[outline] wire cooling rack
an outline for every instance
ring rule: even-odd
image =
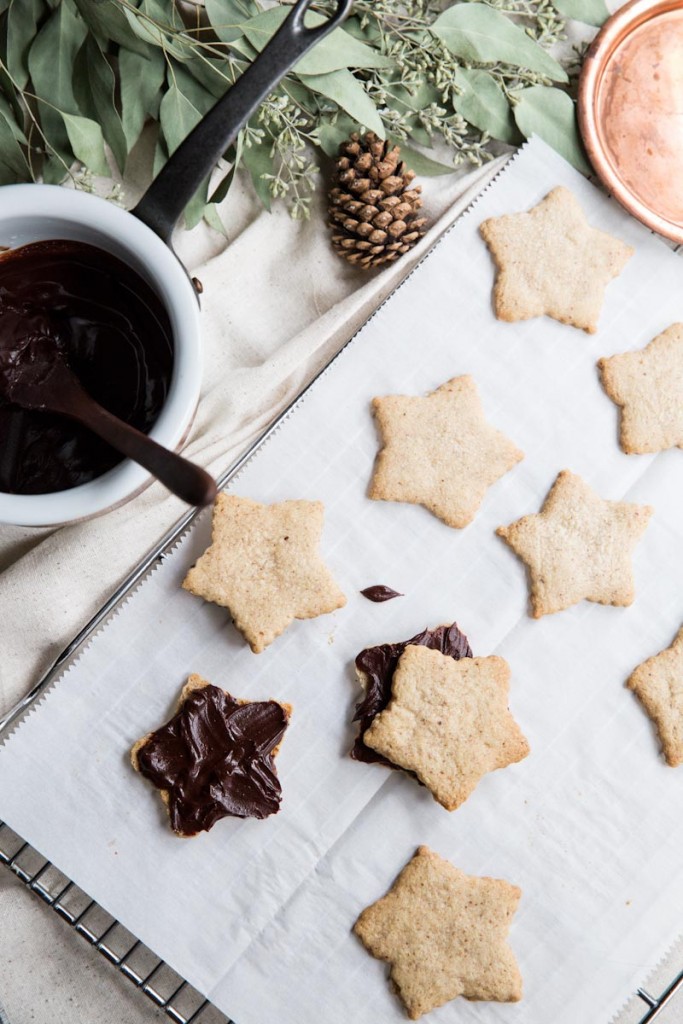
[[[0,820],[0,865],[4,865],[27,887],[94,948],[175,1024],[235,1024],[74,883]],[[129,575],[93,617],[61,653],[40,681],[0,721],[0,742],[50,686],[60,678],[83,648],[115,613],[121,604],[169,554],[197,517],[199,510],[189,509]],[[221,490],[232,480],[261,445],[278,430],[293,409],[353,338],[351,338],[236,461],[216,481]],[[683,996],[683,973],[682,969],[656,996],[641,986],[634,995],[645,1005],[643,1014],[630,1019],[633,1024],[653,1024],[661,1020],[677,995]],[[683,247],[664,240],[676,254],[683,255]],[[401,287],[426,257],[427,253],[397,287]],[[395,288],[372,315],[393,296]],[[0,1024],[4,1024],[4,1015],[0,1006]]]
[[[79,888],[0,820],[0,859],[26,887],[52,909],[87,942],[99,952],[175,1024],[231,1024],[227,1018]]]

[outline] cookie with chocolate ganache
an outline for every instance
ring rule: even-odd
[[[504,659],[496,656],[467,658],[457,661],[437,651],[421,646],[408,646],[401,656],[392,680],[391,699],[386,709],[378,714],[363,735],[364,743],[394,764],[414,773],[446,810],[454,811],[469,797],[485,774],[524,759],[529,752],[529,745],[508,707],[510,669]]]
[[[351,752],[352,759],[370,763],[378,762],[394,768],[398,768],[376,751],[367,746],[363,740],[363,735],[377,715],[386,708],[391,698],[392,679],[400,658],[407,647],[420,645],[439,651],[455,660],[472,657],[472,651],[466,637],[455,622],[450,625],[441,625],[433,629],[426,628],[408,640],[378,645],[362,650],[355,659],[356,674],[364,692],[363,698],[356,704],[354,720],[359,722],[359,731]]]
[[[175,715],[163,726],[136,742],[131,751],[132,766],[157,787],[168,812],[172,829],[179,836],[188,837],[210,830],[217,821],[226,816],[264,818],[278,812],[281,799],[281,786],[273,763],[291,715],[292,706],[274,701],[242,701],[197,675],[191,675],[180,696]]]

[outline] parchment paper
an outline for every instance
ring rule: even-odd
[[[426,843],[468,872],[506,878],[524,889],[510,937],[524,977],[525,999],[518,1005],[470,1004],[461,999],[433,1013],[434,1022],[561,1024],[605,1021],[614,1014],[680,931],[683,920],[683,771],[664,766],[648,719],[623,684],[634,665],[668,645],[683,620],[683,453],[628,457],[616,446],[617,413],[597,382],[596,358],[642,345],[683,315],[683,262],[537,140],[525,148],[397,293],[384,305],[233,484],[234,492],[263,501],[308,497],[326,502],[323,554],[349,599],[346,609],[292,626],[264,654],[253,656],[220,608],[203,603],[178,587],[188,567],[209,542],[207,515],[0,749],[0,816],[239,1024],[400,1021],[405,1017],[386,981],[386,966],[368,956],[349,930],[361,908],[384,893],[419,843]],[[356,686],[351,662],[362,646],[406,638],[424,627],[456,619],[478,654],[500,653],[512,667],[511,707],[532,745],[529,759],[486,777],[465,805],[450,815],[408,776],[349,760]],[[135,740],[167,719],[188,673],[195,672],[245,698],[282,698],[294,704],[293,718],[277,762],[285,796],[280,814],[264,822],[225,820],[204,836],[182,841],[171,834],[157,792],[131,770],[127,752]],[[527,458],[491,489],[475,522],[464,531],[450,529],[420,507],[369,501],[365,494],[378,444],[368,404],[374,394],[424,393],[461,372],[475,375],[488,418],[524,450]],[[593,337],[545,318],[511,326],[495,321],[489,305],[494,268],[476,227],[485,217],[529,208],[560,182],[573,188],[592,223],[635,245],[637,254],[609,287],[599,332]],[[493,532],[496,526],[538,510],[559,469],[577,471],[605,497],[653,504],[657,510],[634,556],[637,598],[628,610],[584,604],[536,622],[528,616],[524,568]],[[357,591],[380,582],[406,594],[383,605],[370,604]]]

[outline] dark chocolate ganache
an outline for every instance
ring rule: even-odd
[[[404,595],[383,584],[378,584],[367,587],[359,592],[369,600],[375,603],[382,603]]]
[[[356,670],[363,676],[366,685],[364,698],[356,705],[354,719],[360,723],[359,733],[351,751],[351,758],[368,763],[376,762],[395,767],[388,759],[364,744],[362,737],[375,717],[386,708],[390,700],[393,674],[406,647],[410,645],[421,645],[436,650],[457,660],[466,657],[472,657],[472,651],[466,637],[454,622],[451,626],[443,625],[432,630],[426,629],[407,641],[380,645],[365,649],[359,653],[355,660]]]
[[[151,734],[137,752],[137,767],[155,786],[168,793],[168,809],[173,830],[181,835],[190,836],[210,829],[220,819],[227,816],[264,818],[279,811],[281,788],[273,763],[273,751],[280,741],[288,724],[287,710],[275,701],[241,703],[220,688],[209,684],[189,692],[177,713],[167,724]]]
[[[29,346],[33,352],[55,352],[64,359],[86,390],[104,408],[146,433],[151,429],[165,401],[173,372],[173,346],[171,325],[166,310],[152,288],[123,261],[96,247],[76,241],[56,240],[29,244],[0,254],[0,491],[23,494],[38,494],[65,490],[87,482],[119,464],[123,457],[93,433],[65,416],[36,410],[21,410],[7,396],[13,364]]]

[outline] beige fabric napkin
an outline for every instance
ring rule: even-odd
[[[352,335],[505,162],[504,156],[476,172],[427,181],[425,208],[435,223],[423,241],[407,258],[378,274],[368,275],[352,269],[330,250],[324,214],[324,196],[317,197],[310,222],[294,223],[283,209],[266,215],[254,204],[250,188],[240,180],[221,210],[230,233],[229,245],[203,228],[178,238],[177,250],[203,282],[204,383],[198,412],[185,453],[218,474],[227,467]],[[90,522],[51,531],[0,526],[0,715],[24,694],[133,567],[185,508],[157,483],[123,508]],[[139,1024],[163,1016],[81,940],[41,906],[4,870],[0,870],[0,998],[12,1023],[52,1024],[55,1020]],[[134,178],[126,181],[127,205],[133,205],[137,192]]]

